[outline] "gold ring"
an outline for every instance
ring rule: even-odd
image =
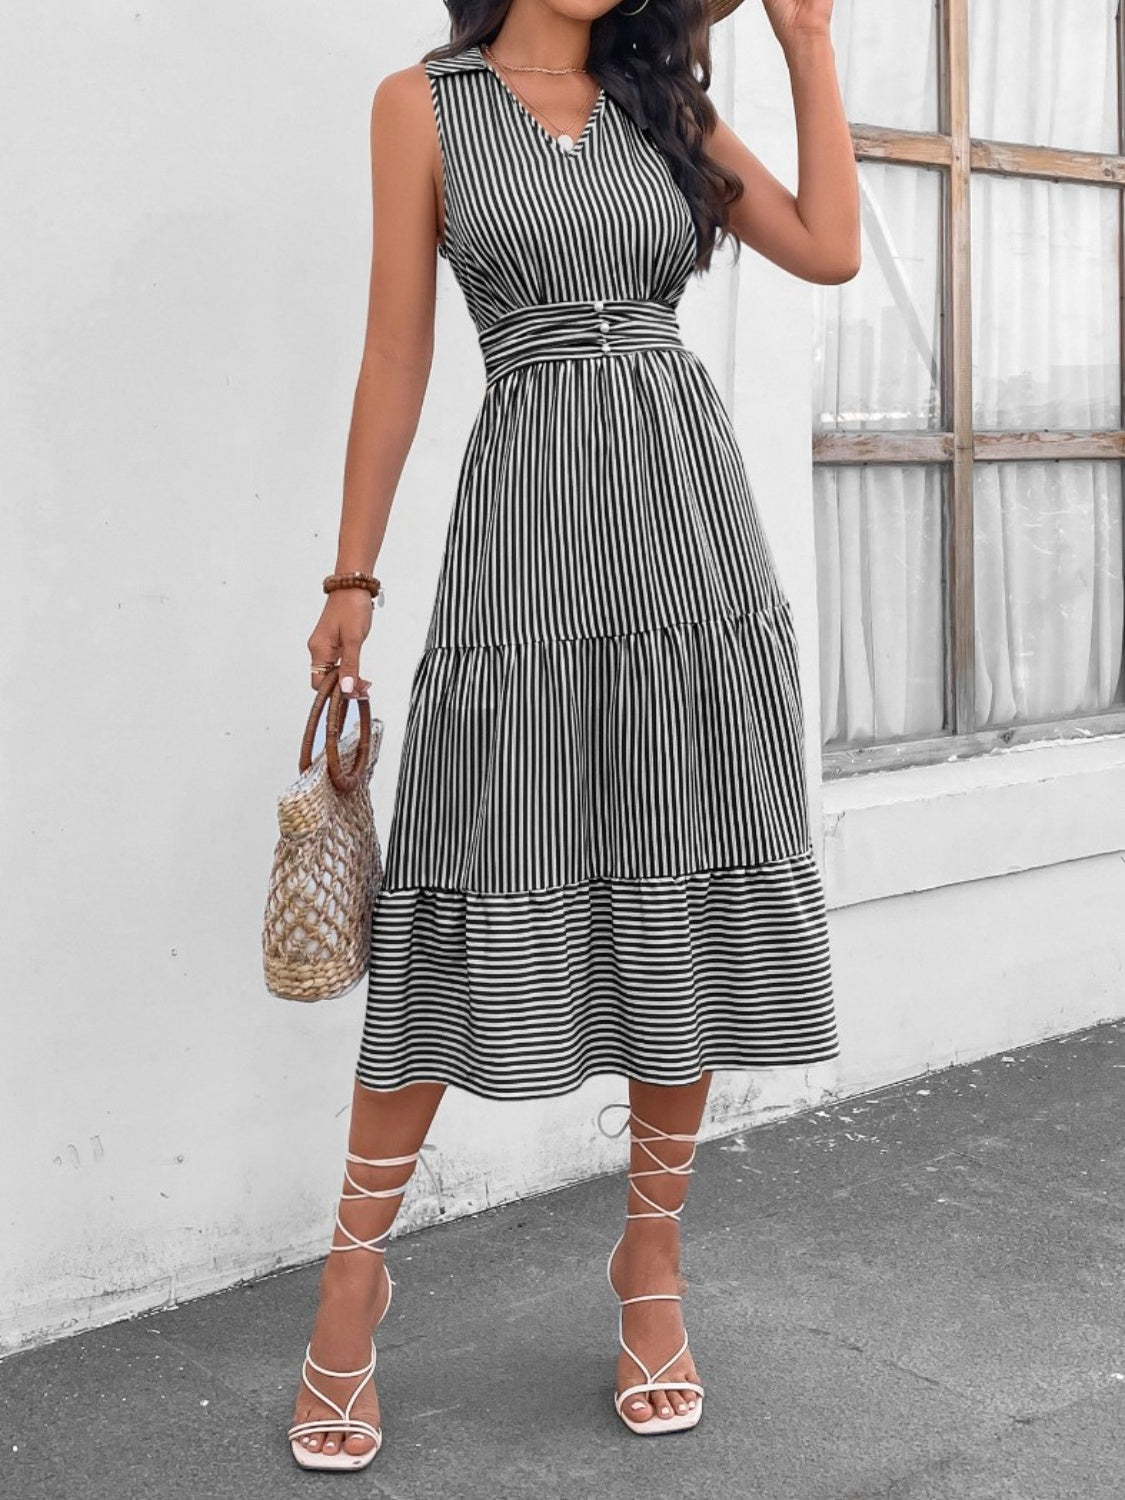
[[[321,664],[313,665],[310,670],[313,675],[324,675],[336,668],[337,663]]]

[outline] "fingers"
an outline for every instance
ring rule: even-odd
[[[367,697],[371,686],[371,681],[365,676],[360,676],[360,662],[358,656],[353,664],[348,663],[347,651],[343,661],[341,661],[341,692],[346,697]]]
[[[356,597],[345,602],[348,607],[341,626],[340,688],[346,698],[366,698],[371,684],[360,674],[360,652],[371,624],[371,608],[370,598],[364,590],[350,590]]]
[[[307,641],[311,659],[310,683],[315,690],[320,687],[326,674],[324,668],[338,666],[341,692],[347,698],[368,698],[371,682],[361,676],[360,652],[371,625],[371,603],[365,590],[340,590],[330,596],[317,627]]]
[[[367,698],[371,683],[360,676],[360,651],[362,640],[344,638],[340,664],[340,688],[346,698]]]
[[[319,689],[326,674],[323,668],[337,666],[340,658],[341,646],[338,633],[323,619],[306,643],[310,654],[310,683],[314,690]]]

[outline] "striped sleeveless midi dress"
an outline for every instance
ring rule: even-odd
[[[657,146],[604,89],[572,150],[562,149],[475,47],[426,64],[443,161],[446,232],[438,253],[449,263],[478,331],[487,382],[462,460],[424,649],[413,677],[381,884],[372,914],[370,964],[357,1080],[375,1090],[431,1079],[495,1100],[559,1095],[604,1072],[667,1085],[692,1083],[707,1069],[809,1065],[838,1055],[824,894],[808,831],[795,631],[727,412],[701,360],[683,345],[675,311],[695,262],[695,236],[689,208]]]

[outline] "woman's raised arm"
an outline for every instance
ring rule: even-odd
[[[798,147],[798,190],[795,195],[774,176],[722,120],[709,139],[708,153],[743,179],[746,191],[732,209],[731,228],[740,240],[797,277],[816,283],[833,284],[851,280],[861,265],[858,181],[854,150],[837,79],[834,50],[829,29],[832,0],[762,0],[788,63],[795,111]]]

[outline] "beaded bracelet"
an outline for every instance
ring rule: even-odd
[[[385,598],[383,586],[379,579],[373,575],[357,571],[347,573],[329,575],[323,581],[324,592],[329,595],[339,589],[357,587],[365,589],[372,596],[372,603],[384,604]]]

